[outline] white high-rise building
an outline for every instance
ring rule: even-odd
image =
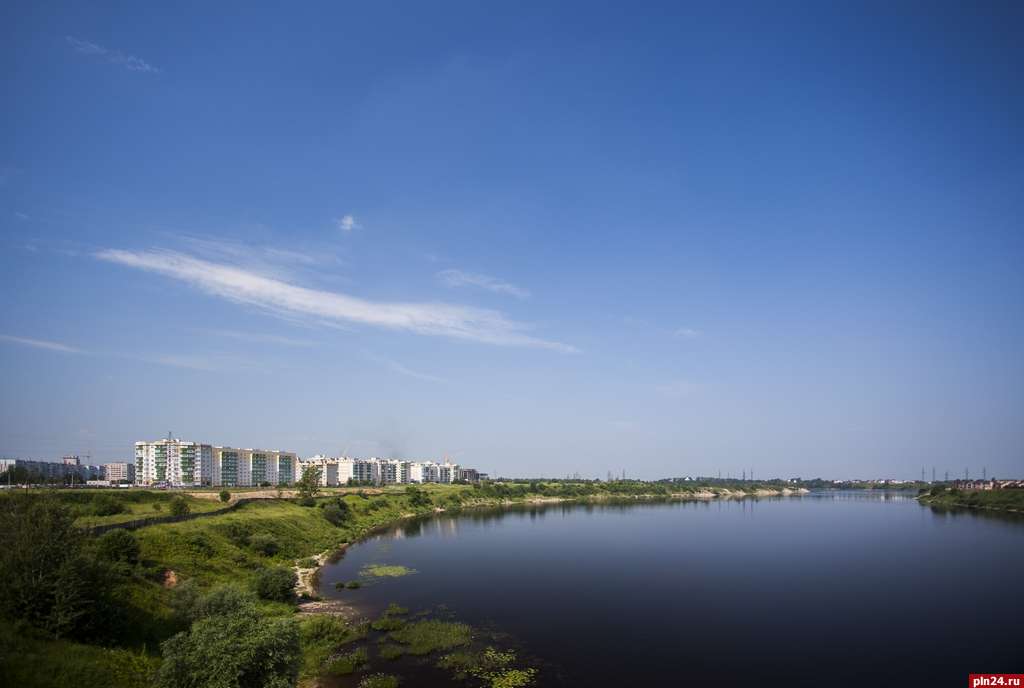
[[[274,450],[241,449],[170,439],[153,442],[137,442],[135,446],[135,484],[142,485],[168,484],[172,486],[219,486],[232,487],[294,484],[298,467],[297,457],[294,453]]]

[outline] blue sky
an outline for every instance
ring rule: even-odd
[[[0,266],[5,277],[0,312],[0,454],[47,458],[69,453],[124,459],[134,441],[167,434],[214,443],[357,455],[447,456],[504,475],[724,474],[915,477],[921,469],[1024,474],[1024,43],[1024,12],[1016,3],[714,3],[700,4],[490,3],[324,4],[285,9],[199,4],[166,8],[41,3],[0,9],[3,108],[0,132]]]

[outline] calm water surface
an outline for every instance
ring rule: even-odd
[[[321,595],[351,600],[370,617],[392,601],[419,611],[443,604],[457,620],[501,631],[542,669],[538,686],[728,685],[965,685],[969,672],[1024,672],[1024,519],[934,511],[904,496],[842,493],[786,499],[614,505],[560,505],[476,511],[403,524],[350,549],[341,560],[321,572]],[[415,575],[388,580],[353,591],[335,592],[333,583],[358,578],[361,567],[373,563],[398,564],[418,570]],[[405,685],[428,685],[433,678],[423,676]]]

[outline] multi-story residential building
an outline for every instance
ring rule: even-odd
[[[163,484],[178,486],[212,486],[212,463],[213,449],[212,445],[169,438],[152,442],[139,441],[135,443],[135,483],[144,486]]]
[[[91,479],[96,479],[102,476],[102,470],[99,466],[79,464],[78,457],[65,457],[60,461],[49,461],[18,459],[0,459],[0,474],[12,471],[8,479],[26,480],[30,482],[68,482],[74,484],[83,483]]]
[[[473,469],[462,468],[447,461],[441,464],[430,461],[408,461],[396,459],[355,459],[344,457],[329,457],[318,455],[300,462],[299,476],[306,467],[315,467],[321,470],[320,484],[324,486],[348,485],[350,481],[380,485],[418,483],[451,483],[461,479],[476,483],[481,475]]]
[[[386,459],[384,460],[379,460],[379,466],[380,476],[379,480],[380,484],[397,484],[402,482],[402,466],[409,463],[392,459]]]
[[[457,480],[473,483],[480,481],[480,475],[477,470],[469,468],[460,467],[457,472],[458,475]]]
[[[375,458],[369,459],[357,459],[353,460],[353,474],[352,479],[357,482],[366,483],[379,484],[381,472],[379,460]]]
[[[458,479],[458,465],[445,462],[447,463],[437,465],[437,482],[445,484],[449,484]]]
[[[127,482],[133,483],[135,476],[135,464],[127,462],[113,462],[102,465],[103,479],[112,483]]]
[[[294,484],[299,461],[294,453],[275,450],[241,449],[170,439],[153,442],[137,442],[135,446],[135,483],[141,485],[168,484],[174,486],[219,486],[232,487]]]

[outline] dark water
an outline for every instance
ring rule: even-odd
[[[358,545],[321,573],[321,594],[353,601],[368,615],[375,616],[391,601],[418,611],[443,603],[458,620],[503,631],[542,666],[538,686],[778,685],[964,686],[970,672],[1024,672],[1024,520],[967,513],[934,512],[907,497],[841,493],[787,499],[617,505],[569,505],[468,512],[403,525]],[[356,579],[360,568],[369,563],[401,564],[418,572],[353,591],[334,592],[334,582]]]

